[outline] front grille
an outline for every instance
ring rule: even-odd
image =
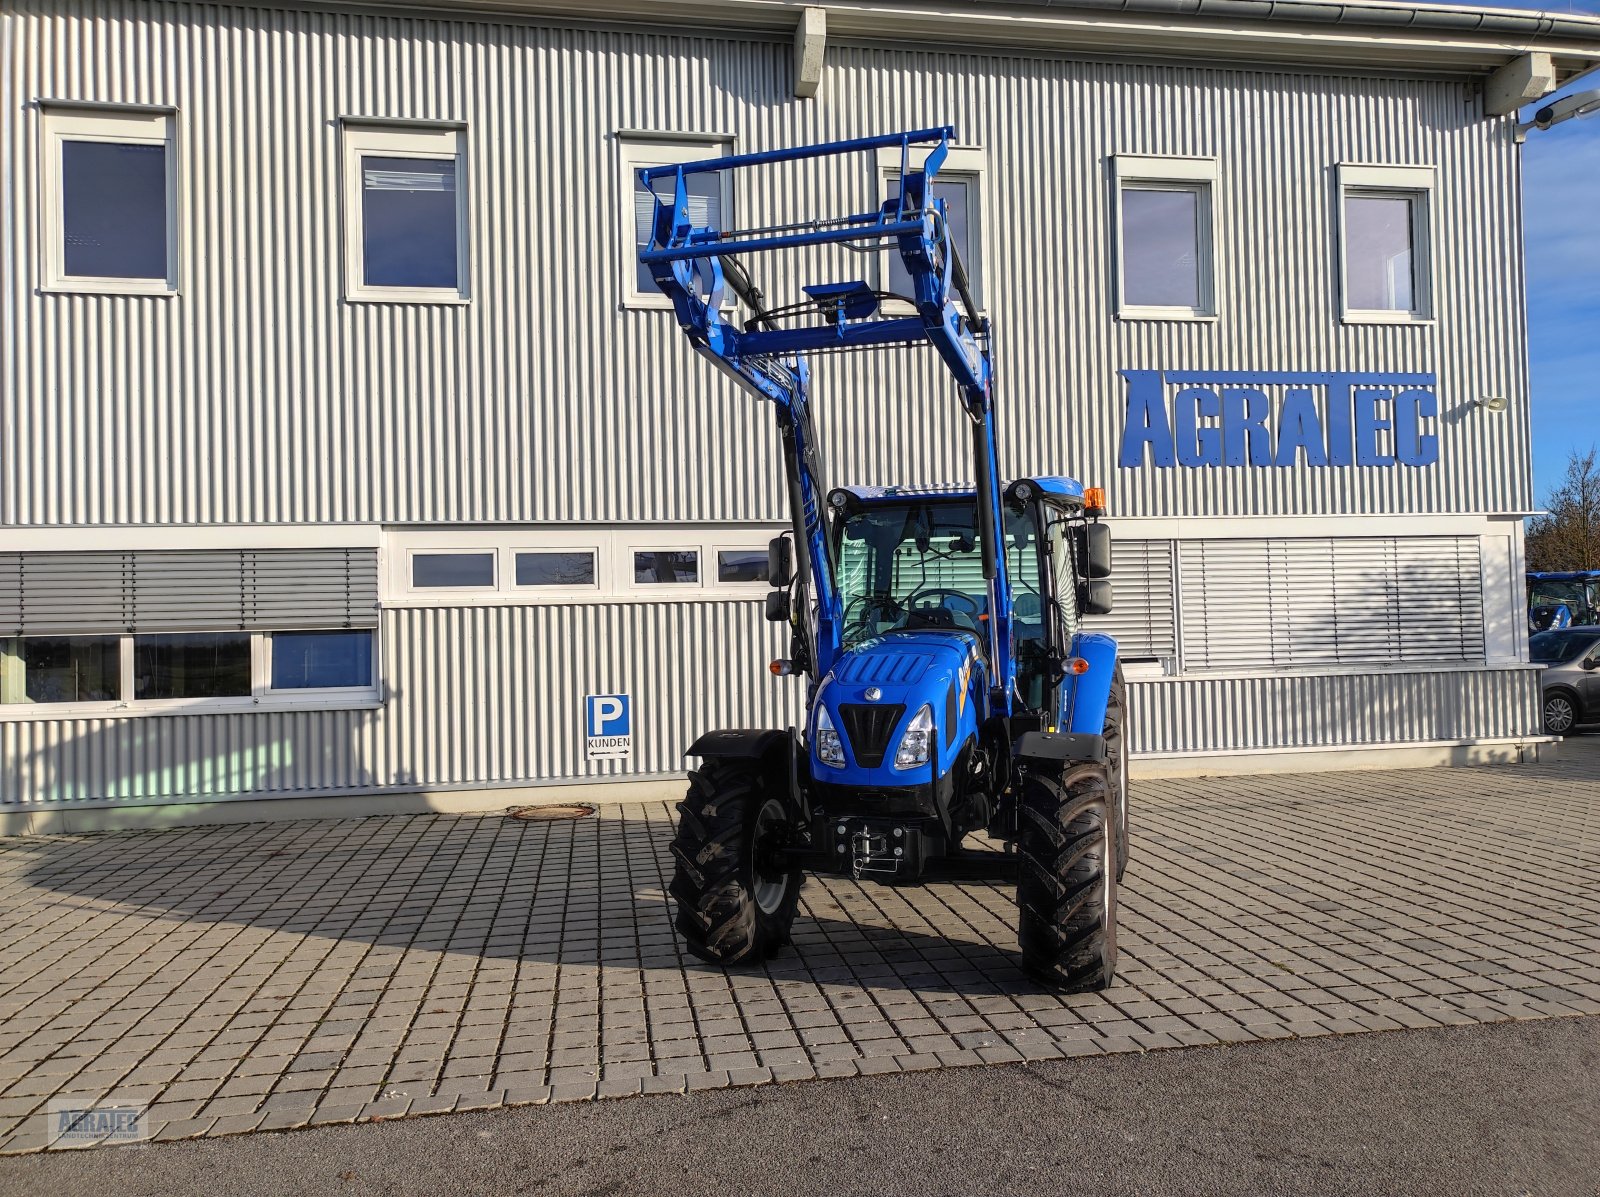
[[[840,704],[840,716],[856,762],[862,768],[877,768],[881,766],[891,736],[906,707],[902,704],[890,705],[868,704]]]

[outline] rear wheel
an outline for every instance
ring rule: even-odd
[[[1120,884],[1126,869],[1129,853],[1129,816],[1128,747],[1126,735],[1126,690],[1120,665],[1116,669],[1103,733],[1105,744],[1110,789],[1115,811],[1116,879]]]
[[[677,863],[670,891],[678,907],[676,924],[693,954],[712,963],[733,964],[763,960],[788,943],[802,883],[802,870],[784,865],[781,854],[789,839],[790,822],[782,798],[769,792],[758,761],[711,760],[690,774],[689,792],[678,808],[681,817],[671,849]]]
[[[1108,768],[1104,765],[1078,764],[1055,776],[1031,773],[1022,782],[1019,805],[1019,939],[1025,968],[1034,975],[1068,992],[1099,990],[1110,984],[1116,964],[1117,890],[1115,872],[1115,815]]]

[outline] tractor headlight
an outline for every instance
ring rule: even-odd
[[[817,709],[816,730],[816,749],[818,757],[823,763],[832,767],[843,768],[846,763],[840,735],[836,730],[825,706],[819,704]]]
[[[931,706],[925,704],[915,715],[905,731],[895,755],[894,766],[898,769],[909,769],[929,762],[933,735],[933,722]]]

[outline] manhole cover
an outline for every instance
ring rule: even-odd
[[[507,811],[508,817],[526,821],[546,821],[582,819],[594,814],[594,807],[582,804],[568,804],[515,807]]]

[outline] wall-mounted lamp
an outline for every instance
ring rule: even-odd
[[[1585,117],[1600,112],[1600,89],[1593,89],[1567,96],[1536,109],[1531,121],[1518,127],[1518,133],[1523,134],[1532,129],[1546,130],[1569,119]]]
[[[1476,396],[1473,401],[1476,406],[1493,413],[1502,413],[1508,409],[1508,401],[1506,397],[1501,395],[1493,395],[1491,396]]]

